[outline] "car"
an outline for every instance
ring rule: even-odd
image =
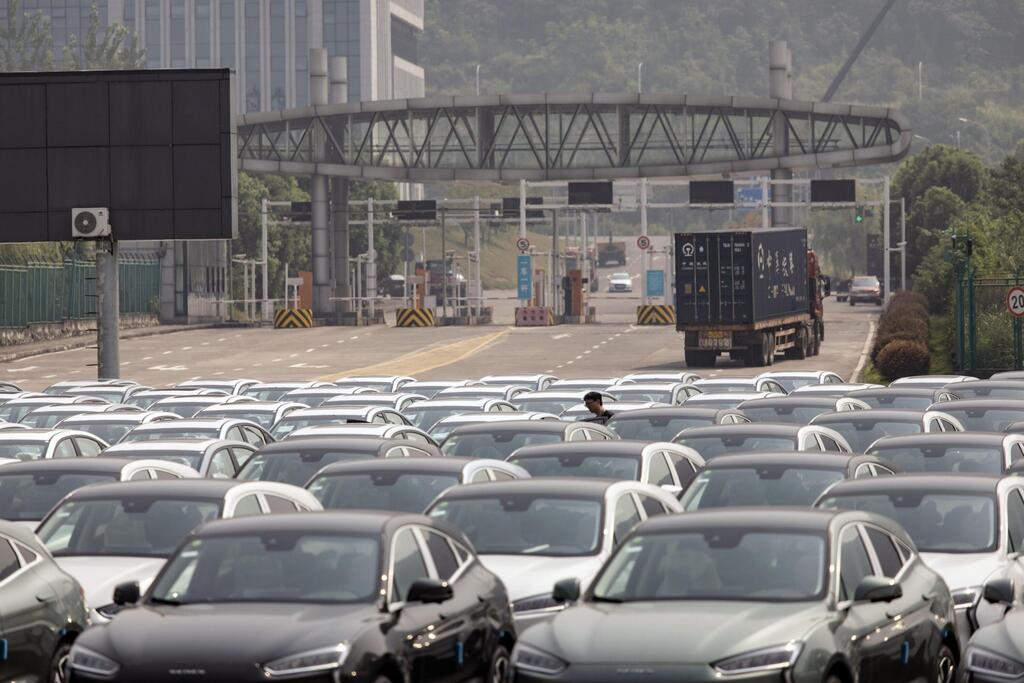
[[[140,392],[150,390],[151,387],[135,384],[123,386],[111,385],[106,384],[104,385],[95,385],[74,387],[65,391],[60,395],[71,396],[85,396],[99,398],[113,404],[123,403],[132,396]]]
[[[813,371],[771,371],[759,374],[756,379],[771,379],[781,385],[786,392],[790,393],[798,387],[811,385],[834,384],[841,384],[846,382],[842,377],[833,372],[821,370]]]
[[[964,431],[962,424],[953,416],[936,410],[920,411],[871,409],[867,410],[825,413],[812,418],[811,425],[827,427],[841,434],[846,440],[854,452],[865,453],[876,440],[888,436],[936,432]]]
[[[701,379],[701,376],[691,371],[684,370],[682,371],[656,371],[633,373],[625,375],[621,380],[622,383],[646,383],[653,382],[657,383],[664,382],[690,384]]]
[[[702,393],[699,389],[692,385],[680,383],[648,383],[631,382],[608,387],[605,391],[614,397],[616,401],[655,402],[672,406],[680,405],[691,396]]]
[[[275,401],[255,401],[213,405],[202,409],[193,417],[198,418],[234,418],[251,421],[255,423],[264,430],[269,430],[275,422],[294,411],[306,408],[307,406],[298,402]]]
[[[250,420],[215,417],[196,417],[186,419],[152,422],[136,426],[119,440],[122,444],[141,441],[158,441],[172,439],[224,439],[245,442],[258,448],[274,440],[266,430]]]
[[[109,446],[106,442],[88,433],[69,429],[21,429],[0,431],[0,458],[9,458],[21,461],[97,456]]]
[[[68,662],[74,681],[123,681],[156,683],[194,677],[187,672],[200,671],[212,681],[239,683],[279,680],[427,683],[460,680],[505,681],[515,630],[504,586],[479,560],[462,533],[426,516],[362,511],[290,515],[214,521],[195,531],[165,566],[148,591],[129,582],[117,587],[118,601],[128,608],[104,628],[89,629],[75,644]]]
[[[376,406],[390,408],[403,413],[405,409],[416,403],[426,401],[427,397],[423,395],[410,393],[367,393],[356,395],[343,395],[331,397],[322,403],[320,407],[347,406]]]
[[[1002,399],[961,399],[933,404],[928,410],[936,410],[953,417],[963,425],[966,431],[973,432],[1000,432],[1016,422],[1024,421],[1024,400]]]
[[[86,379],[82,380],[62,380],[52,384],[45,388],[42,393],[49,395],[62,395],[67,391],[75,388],[84,387],[102,386],[119,387],[135,386],[137,383],[131,380],[113,379]]]
[[[86,432],[110,444],[117,443],[129,431],[138,425],[161,421],[178,420],[182,419],[178,414],[164,412],[139,410],[139,411],[122,411],[80,414],[67,417],[59,423],[58,427]]]
[[[18,385],[12,382],[0,381],[0,394],[5,393],[20,393],[24,390]]]
[[[982,599],[1007,612],[1005,617],[994,623],[981,628],[973,634],[964,652],[958,683],[1003,683],[1021,678],[1024,674],[1024,649],[1021,642],[1021,634],[1024,630],[1022,619],[1024,613],[1017,595],[1020,587],[1005,579],[994,579],[984,584]]]
[[[827,397],[789,395],[743,401],[736,408],[749,418],[751,422],[760,423],[764,422],[806,425],[815,417],[822,414],[847,410],[862,410],[870,408],[867,404],[853,399],[838,399]]]
[[[488,412],[508,413],[515,412],[516,408],[513,404],[502,399],[492,398],[446,398],[440,395],[432,399],[421,401],[402,410],[402,414],[414,425],[428,432],[438,422],[444,418],[465,413]]]
[[[975,399],[1003,399],[1024,400],[1024,382],[1017,380],[993,380],[989,379],[954,383],[946,386],[946,391],[954,393],[957,398],[966,400]]]
[[[689,448],[668,442],[616,441],[560,443],[522,447],[508,456],[507,461],[523,468],[533,477],[583,477],[618,480],[639,481],[661,487],[676,497],[704,467],[704,461],[697,452]]]
[[[304,487],[319,470],[336,463],[381,458],[440,457],[442,453],[435,445],[412,443],[408,440],[370,437],[356,437],[341,439],[330,437],[304,437],[290,439],[266,445],[257,451],[245,464],[235,478],[242,480],[276,481]]]
[[[850,306],[854,306],[857,302],[866,303],[873,303],[878,306],[882,306],[882,287],[877,276],[854,276],[851,281],[847,297]]]
[[[1006,371],[994,373],[990,377],[991,380],[1024,380],[1024,371],[1017,370],[1015,371]]]
[[[943,389],[949,385],[964,382],[977,380],[976,377],[964,375],[914,375],[895,379],[890,383],[890,387],[897,386],[901,387],[906,386],[912,386],[922,388]]]
[[[628,411],[612,415],[605,426],[623,440],[655,441],[669,441],[685,429],[720,424],[744,424],[751,421],[738,410],[679,406],[654,408]],[[608,406],[614,412],[615,405]]]
[[[841,303],[848,301],[850,282],[851,284],[851,279],[841,279],[836,282],[835,290],[836,301]]]
[[[549,413],[531,411],[527,412],[518,411],[514,412],[471,412],[454,415],[441,419],[429,429],[429,433],[438,443],[443,442],[452,431],[460,426],[500,422],[546,420],[558,421],[560,418],[556,415]]]
[[[32,429],[31,427],[18,423],[0,422],[0,430],[15,430],[19,429],[21,430]]]
[[[395,410],[374,406],[322,406],[317,408],[308,408],[290,413],[281,419],[271,427],[270,434],[276,440],[284,439],[299,429],[318,425],[352,423],[408,425],[410,421]]]
[[[415,380],[413,377],[399,376],[347,376],[333,381],[333,384],[338,387],[366,388],[376,391],[386,393],[394,393],[399,391],[405,385]]]
[[[103,624],[113,618],[121,609],[110,600],[114,586],[125,581],[137,581],[147,587],[166,560],[193,529],[213,519],[298,511],[319,511],[322,507],[309,492],[294,486],[270,482],[241,482],[233,480],[210,480],[180,479],[159,481],[134,481],[91,485],[76,489],[63,498],[39,524],[36,533],[61,568],[81,583],[90,609],[90,622]]]
[[[403,391],[419,394],[425,396],[429,399],[435,397],[441,390],[452,387],[467,386],[476,384],[476,382],[469,380],[417,380],[403,385]]]
[[[51,428],[55,427],[67,418],[76,415],[115,412],[142,412],[139,408],[122,404],[102,403],[86,403],[81,404],[47,405],[36,408],[25,415],[19,422],[31,428]]]
[[[721,425],[686,429],[673,438],[673,442],[693,449],[707,461],[721,456],[760,451],[800,451],[842,453],[852,453],[850,445],[840,433],[826,427],[804,425],[761,423]]]
[[[448,457],[440,458],[411,457],[403,459],[371,459],[336,463],[323,468],[305,486],[320,501],[324,508],[333,510],[366,509],[413,513],[422,513],[438,495],[450,487],[460,484],[525,479],[531,477],[527,471],[512,463],[495,460]]]
[[[612,417],[616,414],[626,413],[631,411],[673,407],[666,403],[651,401],[629,400],[617,400],[605,407]],[[568,421],[589,421],[595,417],[594,413],[585,405],[577,404],[562,412],[559,416],[560,419]]]
[[[607,387],[619,384],[623,382],[623,378],[619,377],[592,377],[590,378],[563,378],[551,383],[548,387],[546,391],[568,391],[573,392],[580,396],[589,391],[604,391]]]
[[[0,521],[0,615],[0,643],[2,647],[0,671],[6,681],[32,681],[55,683],[64,681],[66,662],[73,642],[88,627],[88,613],[81,587],[73,578],[62,570],[31,531],[9,522]]]
[[[477,385],[473,386],[453,387],[442,390],[435,395],[434,400],[459,399],[495,399],[509,401],[519,395],[531,391],[528,387],[521,385]]]
[[[885,388],[881,385],[872,383],[859,383],[847,382],[849,383],[834,384],[807,385],[794,389],[793,394],[809,397],[813,396],[839,398],[846,396],[852,392],[867,389],[878,389]]]
[[[856,400],[865,403],[871,408],[907,410],[927,410],[932,404],[957,399],[957,395],[945,390],[907,385],[865,389],[848,392],[840,401]]]
[[[855,454],[790,452],[762,453],[742,453],[714,459],[695,477],[679,498],[686,511],[724,507],[803,506],[810,507],[829,486],[843,479],[893,475],[900,470],[876,457]]]
[[[244,389],[240,394],[262,402],[277,402],[282,400],[285,394],[291,391],[314,388],[332,387],[332,383],[320,381],[282,381],[278,382],[267,382],[251,385]]]
[[[139,480],[198,478],[198,473],[189,466],[160,460],[133,460],[97,457],[41,460],[14,463],[0,467],[0,519],[16,522],[32,530],[64,496],[81,487],[96,483]]]
[[[509,401],[519,410],[551,413],[557,415],[568,409],[582,404],[584,392],[577,390],[566,391],[549,389],[544,391],[533,391],[521,393]],[[600,391],[604,403],[611,403],[616,399],[610,393]]]
[[[761,391],[763,392],[731,392],[694,395],[685,400],[683,406],[687,408],[720,409],[735,409],[744,402],[764,398],[777,398],[785,395],[775,392]]]
[[[1008,424],[1004,430],[1005,433],[1016,434],[1024,434],[1024,420]]]
[[[203,389],[160,389],[156,390],[148,390],[137,392],[124,401],[125,404],[135,406],[145,410],[150,410],[157,401],[167,398],[176,397],[213,396],[228,397],[227,393],[221,390]]]
[[[191,467],[204,477],[222,479],[233,478],[256,450],[254,446],[243,442],[218,439],[168,439],[160,441],[139,441],[112,445],[103,453],[104,457],[112,457],[166,460]]]
[[[1024,478],[944,473],[930,473],[845,481],[837,483],[824,492],[815,505],[820,508],[868,511],[891,518],[903,528],[913,541],[924,562],[942,576],[952,593],[957,615],[957,628],[963,642],[979,627],[993,622],[1002,616],[1001,611],[981,600],[983,584],[995,578],[1009,578],[1019,585],[1024,585],[1024,566],[1017,560],[1024,543]]]
[[[539,419],[535,420],[501,421],[466,425],[455,428],[441,444],[442,452],[448,456],[505,459],[521,446],[573,441],[600,441],[617,439],[613,432],[598,424]]]
[[[634,525],[647,518],[679,512],[682,508],[674,497],[657,487],[637,482],[574,478],[533,478],[524,480],[462,485],[447,489],[428,507],[426,515],[457,527],[467,535],[483,564],[501,578],[508,590],[517,626],[521,628],[549,619],[563,607],[551,599],[550,586],[565,576],[578,576],[585,583],[596,574],[603,562]]]
[[[19,422],[32,411],[41,407],[58,405],[85,404],[101,404],[105,403],[102,399],[90,397],[77,397],[58,395],[36,397],[28,397],[10,401],[0,405],[0,420],[11,422]]]
[[[175,396],[163,398],[151,404],[149,410],[174,413],[184,418],[192,418],[201,410],[209,406],[247,402],[255,402],[255,399],[242,396],[217,394],[219,395],[199,395]]]
[[[525,386],[531,391],[544,391],[554,382],[560,379],[550,374],[513,374],[511,375],[488,375],[483,377],[478,380],[479,384],[486,385],[510,385]]]
[[[318,425],[299,429],[292,433],[289,438],[326,437],[333,437],[337,439],[365,437],[406,440],[416,444],[439,445],[433,437],[417,427],[409,425],[391,425],[355,423],[333,423],[324,425]]]
[[[284,401],[301,403],[309,407],[318,407],[325,401],[332,397],[346,395],[357,395],[377,393],[374,389],[363,387],[339,387],[331,385],[326,386],[295,389],[287,392],[279,399]]]
[[[769,392],[782,395],[789,393],[780,382],[770,378],[753,378],[731,377],[729,378],[712,378],[697,380],[691,386],[696,387],[702,394],[747,393]]]
[[[0,392],[0,406],[6,405],[8,403],[26,398],[44,398],[49,395],[38,392]]]
[[[260,384],[260,380],[239,378],[233,379],[198,378],[181,382],[175,385],[174,388],[192,389],[193,388],[218,390],[223,391],[230,395],[241,395],[250,387]]]
[[[950,681],[960,649],[953,627],[952,599],[942,579],[921,561],[908,535],[888,518],[868,513],[776,508],[711,510],[656,517],[637,526],[624,540],[587,589],[571,578],[557,583],[550,597],[575,604],[521,635],[512,655],[517,683],[610,681],[641,676],[644,680],[710,683],[731,680],[800,683]]]
[[[872,443],[867,452],[900,467],[904,472],[913,473],[946,472],[1000,474],[1008,472],[1014,463],[1024,461],[1024,435],[998,433],[966,432],[962,433],[930,433],[883,437]]]
[[[609,278],[608,293],[627,293],[632,292],[632,278],[629,273],[623,272],[617,272],[608,276]]]

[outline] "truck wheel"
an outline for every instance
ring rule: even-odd
[[[821,342],[823,338],[823,326],[815,326],[811,352],[812,357],[819,355],[820,351]]]
[[[809,348],[809,328],[802,324],[797,330],[795,335],[794,346],[786,350],[786,357],[789,359],[802,360],[807,357]]]
[[[706,367],[703,362],[706,360],[706,354],[700,351],[692,350],[686,350],[684,353],[684,357],[686,366],[691,368]]]
[[[849,304],[852,308],[855,304],[855,301],[851,299],[849,300]]]

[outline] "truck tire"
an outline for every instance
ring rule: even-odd
[[[794,342],[794,346],[785,350],[785,355],[787,359],[802,360],[806,358],[810,347],[809,338],[809,328],[805,325],[801,325],[796,332]]]
[[[716,353],[696,350],[685,350],[684,355],[686,366],[690,368],[709,367],[713,367],[716,359]]]
[[[747,347],[746,366],[749,367],[763,367],[765,363],[765,357],[763,345],[759,344],[751,344]]]
[[[823,331],[823,326],[816,325],[814,330],[811,353],[813,357],[819,355]]]

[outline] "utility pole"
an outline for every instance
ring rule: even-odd
[[[648,237],[648,186],[646,177],[639,180],[640,202],[640,217],[641,237]],[[647,280],[647,274],[649,267],[649,254],[648,249],[641,249],[641,267],[642,305],[650,304]]]
[[[366,294],[368,301],[368,310],[371,324],[373,322],[375,314],[376,298],[377,292],[374,215],[374,202],[373,197],[368,197],[367,202],[367,224],[368,246],[367,252],[368,260],[366,274]]]
[[[770,53],[770,73],[769,96],[778,99],[792,99],[792,82],[791,78],[792,56],[786,41],[771,41],[769,49]],[[776,155],[780,157],[789,155],[789,129],[785,117],[778,116],[773,123],[773,138]],[[787,183],[773,184],[770,189],[772,203],[790,203],[792,199],[792,185]],[[792,209],[787,207],[773,207],[771,207],[771,226],[792,226]],[[787,181],[792,179],[794,173],[789,169],[775,169],[771,171],[771,179]]]
[[[333,177],[331,181],[331,223],[333,242],[334,295],[336,299],[333,308],[339,323],[343,314],[352,310],[351,289],[349,277],[350,243],[349,218],[348,214],[350,182],[347,178]],[[333,104],[344,104],[348,101],[347,82],[347,57],[331,57],[329,61],[329,84],[328,103]]]
[[[120,379],[119,346],[119,274],[117,252],[117,242],[112,238],[108,241],[99,241],[96,245],[96,285],[97,307],[97,379]]]
[[[261,316],[264,321],[270,320],[269,309],[269,297],[268,274],[269,263],[268,258],[268,223],[269,201],[265,196],[261,201],[261,247],[262,269],[262,305]]]
[[[328,176],[321,174],[313,174],[310,181],[311,215],[311,238],[313,293],[313,312],[315,316],[326,317],[332,309],[331,300],[331,260],[330,249]],[[310,53],[309,69],[310,75],[310,105],[328,105],[328,52],[322,48],[311,48]],[[321,157],[326,145],[326,141],[318,132],[312,143]]]
[[[470,262],[470,276],[473,280],[473,294],[475,301],[472,310],[475,317],[481,316],[482,298],[481,257],[480,213],[480,198],[478,194],[474,199],[473,230],[474,250],[476,266],[475,271],[475,277],[473,271],[473,261]]]

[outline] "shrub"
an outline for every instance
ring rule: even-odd
[[[922,337],[915,333],[904,331],[897,331],[884,334],[876,334],[874,341],[869,353],[869,356],[873,363],[877,362],[877,358],[881,350],[886,347],[889,343],[896,341],[922,341]]]
[[[928,307],[928,300],[922,293],[906,290],[899,290],[894,292],[890,300],[890,306],[898,304],[902,305],[907,303],[916,305],[926,310]]]
[[[921,341],[897,339],[889,342],[879,351],[875,364],[876,369],[880,372],[890,381],[904,377],[929,373],[930,356],[927,344]]]

